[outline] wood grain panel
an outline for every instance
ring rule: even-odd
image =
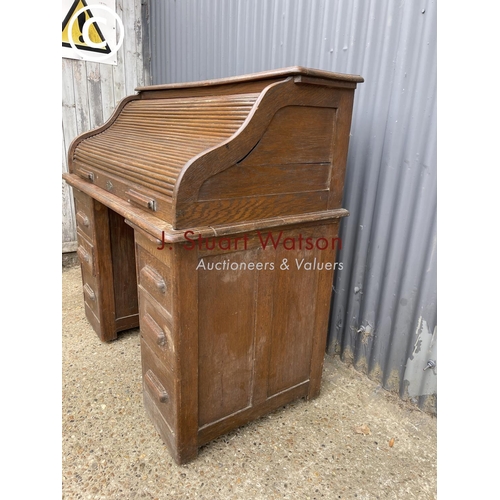
[[[233,198],[254,195],[261,195],[315,191],[328,189],[331,166],[329,163],[309,164],[298,164],[285,165],[281,164],[273,164],[254,166],[249,166],[245,164],[238,164],[206,180],[199,191],[199,201],[228,198]]]
[[[251,403],[253,379],[255,292],[257,273],[250,271],[199,271],[199,397],[199,426],[201,427],[248,407]],[[208,265],[230,260],[231,263],[250,262],[256,260],[257,250],[226,255],[206,256],[203,261]]]
[[[294,263],[294,258],[311,259],[311,252],[306,250],[290,252],[282,248],[276,252],[277,263],[282,262],[286,258],[290,270],[277,272],[273,284],[273,313],[272,322],[269,329],[270,345],[268,364],[268,397],[301,383],[309,380],[311,351],[314,322],[315,300],[310,300],[315,296],[316,289],[317,273],[311,271],[297,270]]]
[[[138,260],[137,275],[138,285],[143,288],[164,308],[170,313],[172,312],[172,278],[170,269],[153,255],[145,251],[141,246],[136,246]]]
[[[111,257],[113,270],[114,294],[116,320],[128,318],[131,326],[129,328],[138,326],[138,303],[135,252],[133,229],[124,222],[125,218],[110,209],[109,217]]]
[[[331,151],[335,113],[335,109],[306,106],[287,106],[277,111],[261,139],[249,155],[240,163],[247,166],[264,165],[274,162],[285,164],[304,163],[314,163],[329,162],[331,158]]]
[[[233,223],[255,219],[263,219],[275,216],[285,215],[300,214],[325,210],[328,202],[328,190],[299,193],[286,193],[274,195],[235,198],[204,201],[189,204],[189,209],[184,212],[178,212],[176,229],[188,228],[197,225],[197,226]]]
[[[152,351],[144,340],[141,340],[141,352],[144,392],[148,394],[168,424],[172,433],[176,425],[178,398],[175,377],[169,370],[166,370],[160,359]],[[149,371],[151,373],[148,381],[144,380],[145,376]],[[166,392],[166,397],[161,397],[163,392]]]

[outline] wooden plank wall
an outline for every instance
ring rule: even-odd
[[[148,0],[116,0],[116,11],[124,25],[125,32],[123,45],[117,53],[117,66],[99,63],[62,58],[62,171],[67,172],[67,151],[72,141],[77,135],[99,126],[107,120],[121,99],[134,93],[134,87],[151,84],[150,67],[149,6]],[[71,188],[62,180],[62,253],[76,251],[76,229],[73,198]]]

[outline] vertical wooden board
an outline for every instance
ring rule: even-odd
[[[102,125],[103,121],[102,102],[101,75],[101,63],[86,61],[87,75],[87,82],[89,98],[89,105],[90,127],[92,129]]]
[[[134,17],[135,21],[134,25],[136,49],[136,63],[137,85],[145,86],[150,84],[150,73],[149,69],[151,56],[150,52],[149,35],[149,2],[140,1],[134,0]]]
[[[114,91],[114,102],[115,106],[124,98],[128,95],[125,80],[125,68],[126,58],[123,45],[118,51],[116,55],[117,59],[117,65],[113,65],[112,67]],[[123,2],[126,0],[117,0],[116,5],[116,14],[124,21],[124,17]],[[125,35],[124,42],[128,35],[127,28],[125,26]]]
[[[255,293],[257,271],[243,270],[204,270],[198,269],[199,281],[199,423],[200,427],[248,407],[251,403],[253,378]],[[202,258],[206,266],[230,262],[234,264],[256,262],[257,249],[232,254],[209,256]]]
[[[115,325],[115,308],[113,286],[113,266],[111,260],[111,248],[109,226],[109,213],[112,211],[99,202],[94,200],[95,238],[93,242],[95,250],[95,255],[97,278],[99,289],[100,322],[101,328],[100,337],[102,341],[108,341],[116,339],[117,335]]]
[[[62,163],[62,172],[68,172],[67,155],[67,151],[70,143],[77,134],[75,103],[75,99],[73,85],[73,77],[72,60],[62,58],[62,63]],[[74,205],[71,187],[63,179],[62,184],[62,253],[75,251],[77,246],[76,239],[76,226]]]
[[[138,301],[136,271],[134,239],[133,229],[124,222],[124,218],[110,209],[109,216],[111,255],[113,270],[115,309],[116,319],[138,314]]]
[[[136,63],[137,52],[135,30],[136,25],[135,8],[134,4],[136,0],[121,0],[122,12],[121,17],[125,30],[125,35],[121,49],[124,55],[124,73],[125,95],[130,95],[134,94],[134,88],[138,85]]]
[[[62,85],[61,89],[62,93],[62,113],[63,135],[65,143],[65,150],[67,151],[71,142],[76,136],[78,134],[77,121],[77,114],[75,100],[74,84],[73,65],[74,61],[72,60],[62,58]]]
[[[100,65],[101,89],[102,113],[102,117],[103,123],[107,121],[113,112],[116,106],[114,92],[113,65],[105,64]]]
[[[73,68],[73,79],[74,85],[75,105],[76,117],[77,135],[86,132],[90,129],[90,114],[88,94],[87,75],[86,65],[84,61],[72,60]]]
[[[332,133],[335,114],[335,109],[306,106],[287,106],[280,109],[273,117],[265,133],[254,149],[240,164],[250,166],[277,163],[281,164],[330,162],[331,156]]]
[[[276,277],[276,273],[280,272],[276,266],[277,262],[274,262],[275,269],[270,271],[259,271],[257,275],[256,295],[255,342],[255,361],[254,372],[253,405],[257,405],[264,404],[268,397],[269,345],[269,330],[272,323],[274,300],[274,284]],[[269,250],[267,252],[260,250],[258,254],[258,258],[260,262],[272,262],[273,260],[269,255]]]
[[[352,115],[352,110],[354,95],[354,91],[349,89],[338,90],[341,97],[340,104],[337,110],[334,130],[333,141],[332,171],[328,204],[328,209],[340,207],[342,203],[345,176]]]
[[[311,358],[311,365],[310,382],[308,392],[308,398],[313,398],[319,395],[322,373],[323,364],[326,348],[330,308],[333,285],[333,278],[335,270],[322,269],[318,274],[315,317],[313,319],[314,324],[313,339]],[[332,263],[335,265],[337,248],[316,252],[318,261],[323,264]],[[339,225],[338,221],[321,227],[323,236],[327,238],[337,238]]]
[[[295,259],[304,259],[309,261],[315,258],[313,252],[305,250],[290,251],[280,247],[276,253],[276,266],[279,270],[276,274],[273,297],[274,302],[272,323],[270,329],[270,348],[268,362],[268,397],[272,396],[309,379],[312,343],[315,316],[317,275],[315,271],[296,268]],[[290,270],[280,270],[280,264],[286,258]]]
[[[197,263],[197,252],[186,252],[181,244],[175,244],[171,254],[161,251],[162,259],[172,259],[172,265],[174,304],[172,310],[173,327],[175,331],[178,357],[183,362],[179,364],[178,382],[180,389],[179,413],[177,434],[178,442],[178,452],[182,461],[186,461],[196,456],[198,452],[198,386],[199,382],[198,363],[198,338],[199,334],[198,313],[198,274],[195,270]]]
[[[71,186],[70,186],[62,179],[62,236],[63,252],[70,252],[75,251],[77,246],[76,239],[76,227],[75,212]],[[63,172],[67,170],[66,151],[65,142],[63,136],[62,147],[62,167]]]

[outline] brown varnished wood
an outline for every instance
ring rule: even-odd
[[[314,398],[319,394],[329,315],[339,222],[349,212],[341,207],[354,89],[363,78],[298,67],[293,67],[240,77],[138,88],[138,94],[123,101],[106,125],[76,138],[69,151],[69,171],[63,178],[74,187],[78,240],[78,255],[81,262],[85,310],[88,319],[101,340],[113,340],[122,329],[140,325],[144,408],[177,464],[195,459],[199,447],[218,436],[298,398]],[[294,245],[299,240],[331,242],[326,247]]]
[[[198,277],[200,290],[211,290],[211,293],[199,293],[198,313],[199,319],[199,356],[198,360],[199,370],[199,426],[203,426],[251,406],[252,401],[253,372],[255,341],[254,323],[255,319],[255,310],[256,274],[244,271],[226,272],[217,272],[199,270]],[[232,254],[231,263],[252,262],[256,260],[258,249]],[[227,255],[212,252],[204,258],[206,265],[227,262]]]
[[[327,341],[329,315],[325,314],[330,308],[334,270],[328,272],[324,271],[317,273],[317,292],[315,296],[316,304],[315,311],[310,315],[310,320],[313,325],[313,330],[311,351],[310,372],[310,381],[308,389],[308,400],[319,396],[325,348]],[[319,263],[336,262],[336,256],[339,248],[336,246],[326,251],[315,252]],[[338,237],[339,221],[333,221],[332,224],[323,227],[321,232],[322,236],[329,239]]]
[[[186,462],[196,457],[198,453],[198,441],[197,436],[199,407],[198,336],[199,328],[198,305],[199,286],[198,281],[198,275],[194,270],[196,266],[197,256],[195,252],[185,252],[183,247],[179,244],[175,244],[172,251],[168,251],[176,263],[173,267],[173,291],[175,298],[173,314],[174,326],[178,340],[178,356],[181,361],[179,372],[179,384],[181,395],[179,415],[178,440],[178,452],[181,458],[181,462]]]
[[[235,93],[259,93],[270,84],[282,81],[282,77],[278,79],[268,79],[257,81],[249,81],[235,82],[223,84],[218,84],[207,86],[193,86],[181,87],[164,85],[145,87],[140,87],[135,90],[141,91],[140,95],[142,99],[154,99],[161,98],[167,99],[182,98],[216,96],[232,95]]]
[[[133,229],[124,222],[124,218],[112,210],[108,210],[111,260],[113,279],[113,288],[115,307],[115,314],[116,330],[119,331],[125,330],[139,326],[135,254],[135,250],[133,242]]]
[[[295,164],[306,163],[311,164],[329,162],[332,148],[332,131],[335,119],[335,108],[323,108],[311,106],[288,105],[281,108],[274,115],[265,132],[250,154],[238,163],[246,166],[271,165],[275,163],[278,155],[283,164]]]
[[[253,214],[260,219],[270,218],[278,212],[285,212],[285,215],[290,215],[316,212],[327,209],[329,192],[327,189],[311,191],[296,193],[281,193],[262,196],[252,196],[202,201],[190,204],[186,213],[178,209],[178,220],[182,221],[181,226],[185,229],[192,228],[184,220],[193,221],[195,217],[203,226],[228,224],[228,213],[233,224],[245,221]]]
[[[339,98],[335,91],[321,87],[300,86],[294,84],[292,78],[288,78],[283,81],[270,85],[261,93],[243,126],[234,137],[200,156],[196,157],[184,166],[179,176],[174,193],[174,201],[179,208],[184,203],[196,201],[199,188],[206,178],[221,172],[246,157],[257,144],[267,130],[275,114],[281,109],[292,104],[302,106],[334,108],[338,103]],[[279,157],[279,144],[278,149],[276,156]]]
[[[135,273],[135,257],[132,229],[126,225],[123,218],[98,201],[75,189],[74,193],[77,209],[80,216],[77,220],[78,254],[81,263],[85,305],[86,314],[102,342],[116,339],[118,332],[139,326],[137,295],[137,287]]]
[[[346,91],[339,92],[340,96],[340,102],[336,114],[336,126],[334,132],[334,144],[337,146],[332,149],[332,166],[330,188],[330,194],[328,204],[329,209],[340,207],[342,202],[345,174],[345,169],[347,160],[351,121],[354,95],[352,91]]]
[[[216,199],[235,198],[252,196],[321,191],[329,188],[330,174],[330,165],[326,163],[311,163],[256,165],[247,165],[242,162],[205,181],[199,192],[199,201],[206,201]]]
[[[329,85],[347,83],[354,85],[364,81],[362,77],[358,75],[352,75],[337,73],[298,66],[293,66],[285,68],[276,69],[249,74],[217,79],[193,82],[175,83],[145,86],[135,88],[139,91],[156,90],[163,90],[186,89],[212,87],[218,87],[222,85],[245,84],[249,82],[259,82],[274,79],[292,76],[306,78],[313,77],[317,79],[325,80]]]

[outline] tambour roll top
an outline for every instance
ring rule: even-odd
[[[340,207],[354,88],[362,77],[294,67],[240,77],[194,83],[163,85],[138,88],[138,93],[123,100],[111,118],[102,127],[75,138],[69,152],[69,173],[63,176],[72,185],[105,201],[124,217],[131,219],[148,232],[196,227],[238,224],[272,218],[332,211]]]

